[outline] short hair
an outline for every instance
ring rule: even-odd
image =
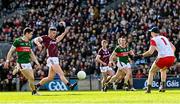
[[[33,31],[30,27],[26,27],[23,31],[24,36],[26,33],[34,32]]]
[[[107,40],[103,40],[100,42],[107,42]]]
[[[120,37],[120,38],[124,38],[127,39],[127,36],[123,35],[121,36]]]
[[[121,36],[120,36],[118,40],[123,39],[127,40],[127,37],[123,35]]]
[[[55,27],[51,27],[50,26],[49,31],[57,31],[57,28]]]

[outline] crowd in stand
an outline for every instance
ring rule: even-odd
[[[2,27],[0,30],[0,41],[7,42],[12,42],[16,38],[22,35],[22,30],[28,26],[34,29],[34,38],[38,36],[47,35],[47,31],[50,26],[54,26],[59,27],[59,21],[65,21],[72,24],[72,27],[69,34],[58,44],[59,47],[60,63],[67,77],[68,76],[75,76],[79,70],[84,70],[88,74],[98,75],[100,71],[98,65],[95,61],[95,57],[100,46],[100,41],[105,38],[109,43],[109,47],[112,51],[117,44],[117,39],[122,35],[128,36],[128,41],[130,46],[134,49],[135,53],[142,53],[148,49],[150,36],[147,31],[153,26],[157,26],[160,30],[160,34],[165,36],[177,47],[176,54],[177,61],[180,61],[180,51],[178,47],[180,47],[180,21],[180,16],[179,12],[180,2],[179,0],[128,0],[121,4],[119,4],[117,9],[106,10],[104,7],[114,0],[89,0],[85,1],[81,0],[17,0],[13,5],[13,12],[17,7],[24,8],[25,12],[24,14],[15,14],[10,18],[4,19]],[[156,55],[154,57],[141,59],[134,59],[133,70],[134,77],[138,78],[142,78],[147,77],[147,73]],[[34,66],[35,72],[35,77],[40,79],[46,76],[48,72],[48,68],[44,60],[46,60],[46,56],[44,51],[41,52],[34,47],[33,49],[41,64],[41,68],[39,70],[35,64]],[[6,70],[2,72],[0,68],[0,75],[5,77],[0,79],[0,85],[6,81],[1,79],[7,79],[9,82],[13,80],[12,74],[12,70],[15,63],[16,56],[14,56],[11,61],[11,70]],[[180,65],[174,65],[168,72],[171,76],[178,77],[180,74]],[[11,8],[6,8],[4,7],[1,15],[11,10]],[[4,59],[1,59],[1,66],[3,63]],[[59,36],[61,32],[59,29]],[[6,73],[2,75],[1,73]]]

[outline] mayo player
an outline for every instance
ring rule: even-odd
[[[32,95],[39,95],[36,90],[34,84],[34,76],[32,67],[31,62],[31,60],[35,62],[38,66],[40,69],[40,65],[32,50],[32,45],[31,41],[30,41],[33,35],[33,30],[31,28],[27,27],[23,30],[23,36],[15,39],[15,40],[7,55],[7,58],[5,64],[5,68],[8,68],[9,66],[9,62],[11,57],[14,51],[15,52],[16,52],[18,57],[17,61],[17,65],[15,69],[13,70],[13,74],[15,74],[19,71],[21,71],[21,72],[28,81],[29,82],[29,86],[32,92]]]
[[[106,83],[105,84],[104,90],[107,91],[109,85],[120,78],[124,77],[122,76],[122,72],[125,73],[124,80],[124,85],[123,89],[125,89],[127,91],[131,89],[132,87],[133,89],[131,90],[134,90],[132,81],[131,78],[132,80],[132,71],[130,63],[129,56],[130,55],[134,56],[134,52],[132,50],[128,45],[127,42],[126,37],[123,36],[118,39],[118,44],[119,44],[115,49],[111,55],[109,59],[109,66],[115,65],[114,59],[117,59],[117,65],[118,69],[115,75]],[[131,88],[129,89],[128,85],[128,81],[132,82],[131,83]],[[121,76],[123,77],[120,77]]]

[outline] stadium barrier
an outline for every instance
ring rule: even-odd
[[[176,78],[172,77],[174,78],[168,78],[166,81],[166,87],[169,88],[180,88],[180,78]],[[147,84],[146,80],[148,80],[146,78],[143,78],[139,79],[135,79],[133,80],[134,84],[134,87],[137,89],[142,89],[147,86]],[[160,83],[159,79],[154,79],[152,85],[153,88],[159,88],[160,84]]]
[[[74,90],[99,90],[100,86],[100,84],[99,80],[95,79],[91,79],[91,81],[89,78],[84,80],[78,80],[73,78],[73,79],[68,80],[71,82],[69,83],[73,83],[77,81],[78,83]],[[41,90],[58,91],[65,91],[70,89],[62,82],[62,81],[58,79],[54,79],[54,80],[50,82],[45,84],[45,85],[41,87]]]
[[[92,78],[88,77],[87,79],[83,80],[78,80],[75,78],[71,78],[69,79],[70,83],[73,83],[77,81],[78,83],[78,84],[75,88],[75,90],[100,90],[101,84],[100,85],[100,80],[96,78]],[[39,89],[41,90],[58,91],[65,91],[70,89],[60,80],[58,79],[60,78],[55,78],[54,80],[46,84]],[[180,78],[171,77],[173,78],[168,78],[166,82],[167,88],[180,88]],[[146,79],[147,80],[146,78],[136,79],[135,77],[133,80],[134,84],[134,88],[138,89],[142,89],[146,87],[147,85]],[[152,87],[154,88],[158,88],[160,84],[159,79],[154,79],[153,82]],[[21,88],[21,91],[25,91],[29,90],[28,85],[28,83],[24,84]],[[118,89],[121,89],[122,87],[122,83],[120,83]],[[40,80],[36,80],[35,83],[38,83],[39,81]]]

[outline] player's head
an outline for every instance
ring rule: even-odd
[[[33,34],[33,31],[30,27],[26,27],[23,31],[23,35],[25,36],[29,39],[31,39]]]
[[[118,39],[118,44],[121,45],[126,45],[127,41],[125,36],[123,36]]]
[[[149,30],[149,31],[152,37],[159,35],[160,32],[158,28],[156,27],[154,27]]]
[[[55,38],[57,34],[57,28],[55,27],[50,27],[48,31],[48,35],[51,35],[49,36]]]
[[[108,43],[107,40],[102,40],[101,43],[102,48],[103,47],[107,47]]]

